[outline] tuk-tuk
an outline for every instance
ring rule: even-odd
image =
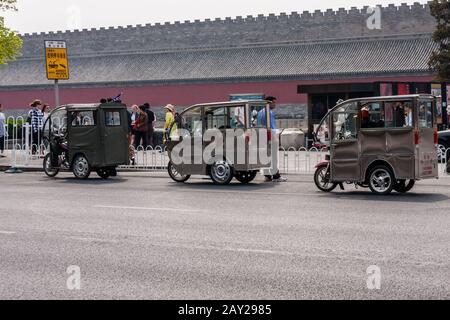
[[[225,185],[230,183],[234,177],[243,184],[252,183],[260,170],[271,167],[270,148],[271,142],[270,123],[269,110],[268,101],[258,100],[253,101],[247,100],[231,102],[200,104],[188,108],[178,116],[176,123],[176,130],[171,129],[167,146],[170,161],[168,165],[168,173],[175,182],[186,182],[193,175],[205,175],[210,177],[215,184]],[[221,155],[213,154],[203,156],[207,148],[212,146],[210,136],[214,133],[220,133],[220,141],[214,140],[216,144],[222,144]],[[185,143],[189,140],[190,150],[184,150],[184,158],[188,161],[174,161],[174,152],[181,143]],[[233,144],[227,143],[231,140]]]
[[[128,151],[129,145],[127,137],[128,131],[128,122],[126,105],[120,104],[75,104],[60,107],[51,112],[44,125],[43,139],[49,144],[49,152],[44,159],[43,167],[46,174],[50,177],[55,177],[61,169],[71,170],[77,179],[87,179],[92,171],[96,171],[101,178],[106,179],[117,174],[116,170],[118,166],[128,164],[129,160]]]
[[[340,185],[343,190],[343,184],[347,183],[370,188],[373,193],[384,195],[390,193],[394,190],[401,193],[406,193],[413,188],[417,180],[438,178],[438,169],[437,148],[438,140],[436,120],[436,101],[434,96],[428,95],[406,95],[404,96],[374,97],[348,100],[339,104],[327,113],[315,133],[315,137],[318,143],[328,146],[329,154],[326,160],[318,164],[314,179],[318,188],[325,192],[330,192]]]

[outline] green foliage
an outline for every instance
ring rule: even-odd
[[[22,41],[16,32],[14,32],[7,28],[4,24],[4,18],[0,16],[0,65],[5,64],[9,62],[14,60],[19,55],[22,48]],[[0,0],[0,12],[8,10],[17,10],[15,5],[17,0]]]
[[[439,45],[439,49],[433,52],[429,62],[429,67],[437,72],[438,80],[442,82],[450,82],[450,0],[433,0],[430,4],[431,14],[437,19],[437,28],[433,35],[433,40]]]

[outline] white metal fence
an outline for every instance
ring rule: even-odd
[[[42,133],[38,132],[33,135],[32,129],[31,125],[27,123],[23,117],[8,117],[4,126],[5,135],[3,138],[6,158],[0,158],[0,165],[7,165],[15,167],[42,167],[42,159],[48,151],[48,143],[42,139]],[[279,167],[281,172],[285,174],[310,174],[314,172],[316,164],[325,159],[327,151],[314,148],[309,149],[303,148],[297,149],[293,148],[285,149],[281,148],[279,156]],[[134,152],[135,155],[134,162],[129,165],[120,167],[123,169],[137,171],[166,171],[169,160],[168,155],[165,148],[159,146],[154,148],[150,147],[144,148],[139,146]],[[446,149],[442,146],[439,146],[437,151],[439,160],[439,171],[441,175],[446,175],[447,159],[450,159],[450,149]]]

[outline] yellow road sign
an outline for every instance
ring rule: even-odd
[[[69,66],[68,59],[66,41],[45,41],[46,63],[47,78],[50,80],[69,80]]]

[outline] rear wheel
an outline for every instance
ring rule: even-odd
[[[219,160],[221,161],[216,161],[210,168],[210,176],[214,183],[220,185],[226,185],[230,183],[234,177],[233,168],[226,160]]]
[[[247,184],[253,181],[256,177],[258,172],[256,171],[240,171],[235,173],[235,178],[240,182],[244,184]]]
[[[101,168],[96,171],[97,175],[103,179],[107,179],[112,176],[112,169],[106,168]]]
[[[318,189],[324,192],[332,192],[337,186],[337,184],[330,181],[330,174],[327,166],[323,166],[318,168],[317,169],[314,176],[314,181]]]
[[[369,175],[369,186],[372,192],[379,195],[387,195],[391,193],[394,188],[396,181],[392,172],[388,167],[381,165],[382,166],[377,166],[372,169]]]
[[[172,162],[169,162],[168,167],[168,171],[169,175],[174,181],[179,183],[183,183],[189,180],[191,176],[189,175],[182,175],[175,167]]]
[[[61,168],[56,168],[52,167],[51,153],[50,155],[50,153],[46,155],[43,162],[43,167],[45,174],[49,177],[54,177],[59,173],[60,169]]]
[[[415,185],[415,180],[399,180],[394,187],[394,190],[397,192],[402,193],[406,193],[412,190],[412,189]]]
[[[84,155],[77,155],[73,163],[73,173],[77,179],[88,179],[90,175],[91,171],[91,169],[89,163],[87,159]]]

